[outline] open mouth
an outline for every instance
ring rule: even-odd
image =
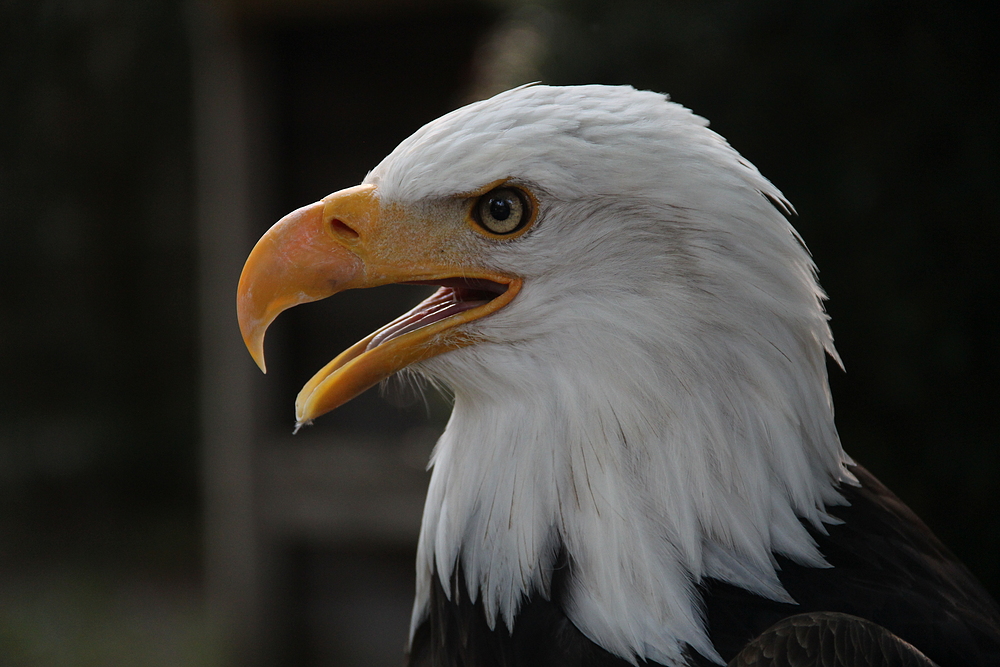
[[[486,279],[476,278],[449,278],[431,281],[409,281],[404,284],[438,285],[440,289],[409,311],[378,330],[366,346],[366,351],[371,350],[388,341],[463,312],[485,305],[506,292],[509,286]]]
[[[449,277],[424,280],[401,281],[405,284],[437,285],[440,289],[412,309],[344,351],[313,376],[301,390],[296,401],[296,422],[300,425],[338,406],[405,367],[443,353],[473,344],[480,340],[472,333],[461,330],[462,325],[486,317],[507,305],[519,292],[522,282],[515,277],[502,282],[505,277],[497,275],[497,279]]]

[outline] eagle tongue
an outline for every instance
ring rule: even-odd
[[[469,309],[474,308],[486,303],[489,299],[469,300],[463,298],[473,291],[460,288],[442,287],[437,291],[413,309],[382,328],[369,343],[365,349],[370,350],[387,341]],[[476,289],[475,293],[483,294]]]

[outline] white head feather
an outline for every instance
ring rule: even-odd
[[[385,201],[414,202],[468,192],[505,178],[536,192],[541,210],[530,233],[497,246],[484,261],[524,278],[524,288],[509,306],[469,325],[488,341],[422,362],[417,370],[449,385],[456,395],[453,415],[436,448],[419,549],[414,627],[426,616],[433,570],[447,590],[459,561],[471,596],[482,596],[489,623],[512,623],[525,595],[547,594],[556,550],[562,547],[573,563],[567,615],[584,634],[618,656],[676,664],[686,643],[712,659],[720,660],[705,631],[695,584],[709,576],[774,599],[789,600],[774,571],[774,553],[815,568],[827,565],[798,517],[823,531],[827,505],[844,503],[836,484],[854,483],[835,429],[824,354],[836,357],[811,257],[781,211],[790,209],[779,191],[696,115],[658,94],[608,86],[556,87],[530,85],[469,105],[428,124],[402,143],[368,177]]]

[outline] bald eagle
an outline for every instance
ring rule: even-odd
[[[843,451],[835,426],[825,358],[837,359],[812,258],[786,218],[793,208],[773,185],[693,113],[662,95],[626,87],[530,85],[466,106],[429,123],[403,142],[355,187],[336,192],[283,218],[258,242],[247,262],[239,285],[238,310],[245,343],[263,371],[263,332],[283,309],[350,289],[397,283],[438,285],[434,295],[340,354],[305,385],[296,402],[297,425],[305,424],[400,370],[409,369],[454,392],[454,412],[435,450],[417,557],[417,584],[408,652],[411,666],[619,665],[1000,665],[1000,612],[991,597],[907,507]]]

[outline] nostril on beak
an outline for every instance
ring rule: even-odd
[[[351,242],[355,241],[359,238],[359,234],[355,230],[339,219],[335,218],[329,222],[331,231],[346,241]]]

